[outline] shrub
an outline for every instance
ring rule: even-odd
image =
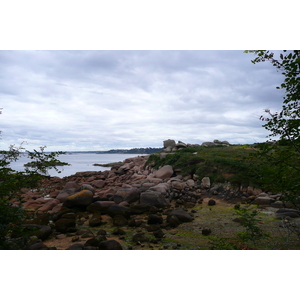
[[[10,146],[9,151],[0,151],[0,249],[22,249],[26,243],[28,234],[24,235],[24,229],[21,225],[26,215],[21,205],[16,206],[11,203],[12,199],[19,199],[21,204],[22,192],[22,188],[35,188],[43,177],[42,174],[47,174],[47,169],[52,167],[57,170],[55,166],[50,166],[48,162],[60,162],[55,158],[64,152],[54,152],[47,154],[44,151],[45,146],[41,148],[41,152],[34,150],[34,152],[23,152],[22,143],[20,147]],[[33,169],[27,168],[21,172],[13,170],[10,166],[11,162],[16,161],[22,156],[27,154],[35,163],[34,168]]]
[[[237,233],[238,238],[243,242],[252,242],[256,246],[257,242],[268,237],[269,235],[262,230],[258,225],[261,220],[259,219],[258,214],[259,214],[258,210],[250,208],[251,207],[245,207],[237,210],[236,211],[240,218],[240,222],[242,226],[243,226],[245,230]]]

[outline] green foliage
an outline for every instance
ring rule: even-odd
[[[238,245],[227,238],[217,237],[219,236],[212,236],[214,237],[210,237],[210,245],[209,249],[212,250],[239,250],[239,249]]]
[[[281,71],[284,78],[283,83],[277,89],[285,90],[285,94],[281,111],[273,113],[269,109],[265,109],[266,116],[261,116],[261,120],[266,123],[262,126],[270,132],[269,141],[261,145],[255,157],[263,162],[261,176],[264,182],[264,186],[274,191],[281,192],[283,196],[282,200],[293,203],[295,205],[300,206],[300,201],[299,197],[300,193],[300,138],[300,107],[299,103],[300,95],[300,50],[289,51],[283,50],[275,60],[275,53],[265,50],[258,50],[254,51],[245,51],[254,53],[256,56],[252,63],[270,61],[275,68]],[[277,138],[277,140],[272,139]]]
[[[149,156],[146,162],[146,165],[151,166],[156,169],[158,169],[159,166],[161,162],[161,159],[159,154],[153,154]]]
[[[180,150],[161,159],[159,154],[153,154],[148,159],[147,164],[152,166],[156,169],[164,165],[171,165],[175,168],[180,168],[183,175],[191,175],[196,174],[201,178],[207,176],[210,178],[213,183],[223,183],[227,181],[236,186],[245,185],[258,186],[260,185],[259,178],[257,175],[257,168],[260,162],[249,158],[249,154],[256,151],[253,147],[233,146],[227,147],[204,147],[188,148]]]
[[[244,230],[239,231],[235,233],[235,236],[227,237],[223,237],[215,236],[209,237],[211,250],[228,250],[251,249],[254,247],[262,246],[264,243],[269,242],[268,238],[270,237],[269,233],[265,232],[260,226],[261,219],[259,216],[259,211],[251,206],[247,206],[235,210],[235,211],[239,218],[239,222]]]
[[[27,152],[27,154],[35,163],[34,167],[30,169],[28,168],[21,172],[13,170],[10,166],[11,162],[16,161],[23,155],[26,155],[23,146],[17,147],[11,145],[8,151],[0,151],[0,249],[18,249],[23,247],[26,242],[24,235],[24,229],[21,225],[26,215],[21,205],[15,207],[10,201],[13,199],[22,200],[22,188],[35,188],[43,177],[42,174],[47,174],[47,169],[52,167],[56,169],[56,167],[51,165],[54,162],[59,163],[56,157],[64,152],[56,152],[47,154],[43,151],[45,147],[41,148],[41,152],[34,150],[34,152]],[[12,231],[14,234],[14,238],[11,238]]]
[[[282,193],[281,200],[294,204],[296,206],[300,206],[299,200],[300,186],[300,158],[299,153],[296,152],[293,147],[287,146],[282,146],[277,143],[264,143],[259,147],[259,151],[255,154],[255,158],[259,158],[261,161],[260,172],[262,188],[266,190],[270,190],[274,193]]]
[[[250,208],[251,207],[244,207],[237,210],[236,209],[236,213],[239,215],[241,225],[243,226],[245,230],[237,233],[238,238],[243,242],[247,242],[251,241],[256,246],[257,242],[268,237],[269,235],[262,230],[258,225],[261,220],[258,216],[259,213],[258,210]]]
[[[65,152],[58,151],[58,152],[45,153],[44,149],[45,150],[46,146],[42,147],[40,147],[40,151],[34,150],[32,151],[34,152],[27,151],[27,156],[33,161],[29,162],[31,163],[25,164],[25,170],[28,172],[47,174],[48,170],[54,168],[58,173],[62,173],[57,168],[57,166],[69,165],[70,164],[59,161],[56,157],[62,154],[65,154]]]

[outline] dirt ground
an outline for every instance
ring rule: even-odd
[[[275,218],[275,212],[277,209],[269,207],[259,208],[259,219],[258,226],[271,237],[263,239],[258,244],[237,242],[237,233],[246,229],[237,221],[238,217],[234,204],[231,204],[219,198],[215,197],[216,205],[212,206],[208,206],[208,200],[212,198],[205,198],[201,204],[196,204],[194,207],[187,210],[194,216],[194,221],[180,224],[178,227],[171,229],[163,229],[164,237],[157,243],[147,242],[136,244],[132,242],[132,237],[136,232],[143,233],[151,239],[153,239],[152,233],[147,231],[143,226],[135,228],[126,226],[120,227],[127,233],[123,236],[119,236],[111,233],[117,228],[112,225],[112,220],[109,216],[103,215],[102,219],[106,224],[92,228],[88,226],[88,219],[80,228],[89,230],[95,235],[101,228],[107,231],[107,239],[112,239],[116,240],[122,245],[123,249],[144,250],[154,250],[177,249],[184,250],[231,249],[226,242],[232,242],[241,249],[300,249],[299,238],[288,230],[282,227],[282,221]],[[74,233],[72,234],[60,234],[43,242],[49,247],[54,247],[58,250],[66,249],[73,244],[78,243],[84,244],[90,237],[83,238]],[[202,229],[210,229],[211,233],[206,236],[202,234]],[[135,216],[141,219],[146,223],[147,216],[143,215]],[[299,225],[299,220],[291,220]],[[253,210],[258,208],[253,206]],[[163,215],[164,219],[167,217]]]

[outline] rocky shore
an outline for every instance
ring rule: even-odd
[[[234,189],[227,185],[211,185],[209,177],[199,178],[195,176],[182,176],[180,170],[174,170],[170,165],[164,166],[157,170],[152,169],[152,165],[145,165],[149,156],[139,156],[124,160],[122,164],[117,164],[108,171],[92,172],[80,172],[68,177],[61,178],[55,177],[45,179],[38,190],[23,190],[22,204],[30,219],[22,226],[34,229],[31,240],[27,247],[29,249],[110,250],[133,249],[144,247],[150,249],[159,244],[164,239],[168,232],[181,224],[195,221],[195,205],[215,206],[219,200],[233,205],[237,203],[251,203],[266,207],[273,207],[275,216],[279,218],[286,216],[293,218],[300,216],[298,211],[290,208],[284,208],[279,195],[270,195],[260,190],[249,187]],[[210,228],[202,231],[203,236],[210,234]],[[16,206],[20,201],[16,199],[12,201]],[[181,248],[179,244],[173,248]],[[130,230],[130,236],[125,236]]]

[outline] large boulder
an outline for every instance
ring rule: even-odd
[[[142,183],[142,184],[140,188],[139,187],[140,192],[144,192],[151,188],[156,186],[157,184],[149,182],[146,182]]]
[[[195,181],[193,179],[189,179],[186,181],[186,185],[191,188],[195,187]]]
[[[181,222],[180,221],[177,217],[176,215],[169,215],[171,214],[168,215],[166,220],[169,225],[174,228],[180,225]]]
[[[68,190],[70,189],[77,190],[81,187],[75,182],[77,181],[70,181],[66,183],[63,189],[64,190]]]
[[[211,185],[210,180],[210,178],[209,177],[205,177],[203,178],[202,179],[201,184],[202,188],[209,189]]]
[[[135,244],[140,244],[144,242],[149,242],[149,238],[143,233],[137,233],[133,235],[132,238],[132,242],[137,243]]]
[[[156,214],[150,214],[148,217],[147,224],[162,224],[163,222],[163,217]]]
[[[175,189],[179,190],[183,190],[186,186],[186,184],[184,182],[180,181],[175,180],[177,181],[172,181],[172,187]]]
[[[288,217],[292,218],[296,218],[300,217],[300,212],[297,210],[293,209],[281,208],[282,209],[278,209],[276,212],[275,218],[280,219]]]
[[[129,203],[132,203],[138,201],[140,196],[140,191],[135,187],[122,187],[117,191],[115,195],[120,196],[122,200],[122,201],[120,202],[125,201]]]
[[[44,205],[40,202],[36,200],[28,200],[30,201],[26,201],[23,205],[23,208],[27,210],[28,211],[35,211],[39,209],[39,208],[43,206]]]
[[[100,235],[96,237],[92,237],[92,238],[87,240],[84,245],[85,249],[87,247],[94,247],[98,248],[100,243],[107,240],[106,237],[107,236]]]
[[[99,213],[95,213],[89,220],[89,226],[91,227],[95,227],[99,226],[103,224],[102,222],[101,213],[97,212]]]
[[[170,216],[176,216],[179,221],[184,222],[190,222],[194,220],[194,219],[189,213],[184,210],[180,208],[178,209],[176,209],[169,213]]]
[[[143,193],[141,193],[140,200],[140,204],[150,204],[151,206],[155,206],[159,208],[163,208],[169,206],[170,204],[168,200],[164,197],[164,195],[159,192],[153,191],[147,191]]]
[[[106,212],[110,206],[117,204],[113,201],[97,201],[91,204],[87,207],[87,211],[92,213],[99,212]]]
[[[74,194],[79,191],[80,187],[75,181],[70,181],[68,182],[67,182],[63,189],[56,197],[59,201],[63,203],[68,197]]]
[[[92,192],[94,196],[95,192],[95,189],[89,184],[82,184],[80,187],[80,191],[84,190],[88,190]]]
[[[121,245],[118,241],[114,240],[106,240],[108,241],[103,241],[99,243],[98,248],[99,246],[99,250],[123,250],[122,246]]]
[[[55,222],[55,230],[62,233],[67,233],[70,228],[72,228],[76,227],[76,217],[74,213],[66,213],[59,219]]]
[[[168,140],[163,141],[164,148],[171,147],[172,148],[176,146],[176,144],[175,140],[168,139]]]
[[[273,199],[267,196],[259,196],[261,197],[257,197],[253,202],[252,200],[252,204],[265,205],[270,205],[273,201]]]
[[[92,186],[93,184],[96,188],[100,188],[100,189],[104,187],[105,185],[105,181],[100,179],[101,180],[96,180],[92,182]]]
[[[124,217],[126,216],[120,215],[115,215],[113,218],[113,225],[118,227],[119,226],[124,226],[128,225],[128,220]]]
[[[159,192],[164,195],[167,194],[170,189],[170,184],[168,183],[160,183],[156,185],[149,188],[149,191],[154,191]]]
[[[150,210],[152,206],[148,203],[144,203],[140,204],[141,203],[137,204],[131,207],[131,213],[134,214],[142,214]]]
[[[40,213],[44,213],[47,212],[51,210],[56,206],[61,203],[60,202],[58,199],[49,198],[47,202],[38,209],[39,214]]]
[[[172,166],[170,165],[166,165],[164,166],[158,170],[156,171],[155,176],[157,178],[165,179],[169,178],[173,175],[174,171]]]
[[[116,205],[112,205],[107,209],[107,213],[110,217],[114,218],[117,215],[121,215],[125,217],[125,218],[129,218],[131,214],[131,209],[127,207]]]
[[[216,205],[216,201],[213,199],[209,199],[208,202],[208,206],[212,206]]]
[[[77,243],[70,246],[70,247],[65,250],[83,250],[84,249],[84,245],[80,243]]]
[[[160,154],[165,154],[168,155],[166,154],[171,153],[174,147],[170,146],[166,147],[163,151],[165,152]]]
[[[28,245],[27,249],[30,250],[48,250],[49,248],[44,244],[40,241],[38,241],[33,243],[29,245]]]
[[[83,190],[79,192],[77,192],[77,193],[66,198],[66,199],[64,202],[63,206],[71,208],[71,207],[75,207],[79,206],[82,207],[86,207],[92,203],[93,201],[93,193],[89,190]]]
[[[57,213],[53,215],[52,219],[54,222],[63,217],[63,215],[73,213],[75,212],[73,210],[66,207],[64,207],[62,206],[60,210],[60,211],[57,212]]]
[[[178,141],[177,145],[176,143],[176,148],[179,149],[185,148],[188,146],[186,144],[181,141]]]

